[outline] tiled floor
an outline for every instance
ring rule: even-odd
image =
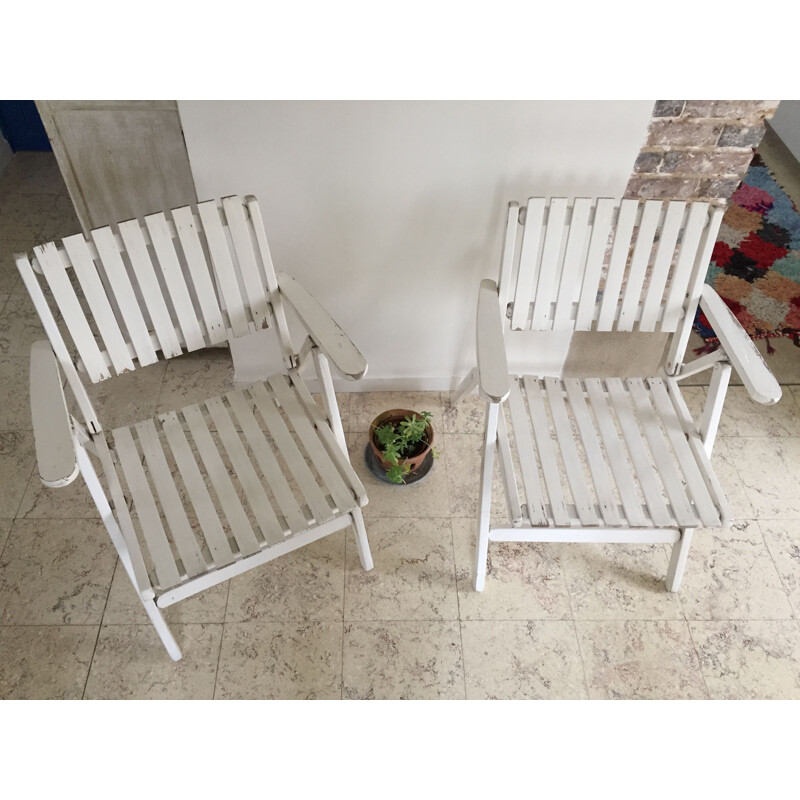
[[[732,387],[714,460],[739,519],[732,529],[697,532],[681,594],[669,595],[662,587],[669,555],[665,546],[492,545],[486,590],[478,595],[471,587],[482,412],[474,397],[452,410],[441,393],[341,394],[344,422],[353,460],[371,496],[365,513],[376,569],[362,572],[350,530],[339,533],[169,609],[166,614],[186,654],[178,664],[169,659],[144,614],[80,480],[60,492],[42,489],[35,470],[27,382],[29,344],[43,335],[10,258],[13,252],[79,229],[50,155],[19,153],[0,181],[0,688],[5,698],[800,698],[800,350],[781,340],[769,362],[786,386],[783,401],[770,409],[752,404],[739,386]],[[126,375],[113,393],[102,383],[95,392],[107,425],[134,420],[228,387],[233,373],[226,352],[210,350],[204,357],[186,356]],[[417,485],[397,488],[375,481],[365,468],[362,456],[369,422],[380,411],[397,405],[432,410],[442,454],[430,475]],[[689,387],[686,397],[695,410],[702,404],[704,388]]]

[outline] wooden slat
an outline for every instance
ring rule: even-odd
[[[564,384],[589,465],[603,521],[609,526],[621,526],[624,522],[618,511],[617,504],[609,477],[609,469],[603,457],[598,438],[586,405],[580,380],[576,379],[565,379]]]
[[[572,432],[562,392],[562,382],[556,378],[546,377],[544,381],[549,404],[559,446],[578,515],[583,525],[598,525],[599,521],[594,509],[594,504],[586,483],[581,462]]]
[[[545,202],[545,198],[530,198],[527,205],[525,223],[514,300],[511,323],[512,330],[523,330],[527,323],[529,308],[534,296],[537,263],[541,239]]]
[[[641,487],[652,518],[656,526],[663,527],[675,526],[677,522],[666,506],[643,440],[637,424],[631,401],[620,378],[612,378],[607,380],[608,391],[634,467],[638,481]],[[680,510],[674,509],[676,516]]]
[[[664,300],[664,292],[682,223],[686,207],[686,203],[682,201],[669,201],[667,205],[666,213],[659,240],[657,244],[657,250],[639,325],[639,332],[652,332],[656,330],[656,325]]]
[[[190,206],[172,210],[172,215],[201,311],[209,343],[216,344],[227,340],[227,333],[217,295],[199,237],[195,220]]]
[[[629,524],[633,527],[642,527],[648,525],[649,521],[644,513],[636,489],[635,480],[631,472],[624,447],[618,436],[608,404],[599,379],[591,378],[584,381],[586,389],[598,426],[608,459]]]
[[[240,391],[233,391],[226,395],[230,404],[262,472],[292,532],[297,533],[309,527],[309,523],[302,511],[265,436],[259,427],[249,404]]]
[[[139,221],[134,219],[122,223],[118,226],[130,261],[163,353],[166,358],[180,355],[182,351],[169,311],[143,236]]]
[[[565,231],[564,227],[567,210],[567,198],[551,198],[542,255],[538,270],[538,278],[531,326],[531,330],[544,330],[552,328],[551,307],[557,296],[562,266],[560,259]]]
[[[597,323],[597,331],[611,331],[619,302],[620,289],[624,275],[639,204],[636,200],[626,199],[621,202],[618,220],[615,229],[613,245]]]
[[[523,381],[528,402],[530,418],[533,428],[538,458],[541,464],[545,484],[549,498],[553,520],[557,526],[569,526],[574,524],[567,511],[563,494],[561,482],[561,477],[553,441],[551,437],[539,380],[530,376],[524,376]]]
[[[258,330],[268,327],[270,319],[270,313],[268,299],[268,291],[260,274],[257,264],[249,227],[240,197],[225,197],[222,201],[226,218],[254,323]]]
[[[283,540],[284,534],[265,491],[248,456],[240,437],[233,424],[221,398],[212,398],[205,402],[220,438],[238,478],[244,490],[249,504],[267,542],[271,545]]]
[[[501,468],[501,472],[510,512],[512,524],[516,524],[521,521],[522,513],[511,451],[506,424],[504,410],[501,406],[498,413],[497,442]]]
[[[107,296],[86,241],[81,233],[62,240],[106,348],[112,364],[117,374],[133,370],[134,366],[128,347]]]
[[[147,420],[135,425],[141,447],[157,493],[174,541],[188,575],[192,577],[208,570],[189,522],[163,451],[157,430],[152,420]]]
[[[315,429],[311,424],[306,413],[285,376],[276,375],[269,378],[268,382],[290,420],[298,437],[305,448],[313,464],[323,480],[340,512],[345,512],[354,506],[354,492],[347,486],[338,470],[323,446]]]
[[[577,198],[574,202],[569,230],[569,234],[561,276],[557,302],[552,325],[553,330],[574,330],[573,305],[579,300],[580,290],[580,278],[582,277],[590,231],[588,224],[592,201],[586,198]]]
[[[513,431],[519,457],[529,519],[533,526],[542,526],[548,524],[539,477],[539,473],[536,459],[528,419],[518,380],[513,380],[507,403],[511,416]]]
[[[169,412],[158,416],[160,421],[198,520],[211,556],[216,567],[221,567],[233,562],[235,558],[213,502],[176,412]]]
[[[632,331],[640,305],[640,299],[648,265],[650,261],[653,245],[662,208],[662,201],[649,200],[644,203],[644,208],[636,237],[636,242],[627,275],[627,281],[624,291],[617,324],[617,331]]]
[[[591,236],[575,324],[575,330],[587,331],[591,330],[597,304],[597,296],[602,269],[615,209],[615,200],[608,198],[599,198],[596,204]]]
[[[262,383],[257,383],[248,388],[255,402],[257,410],[266,424],[269,433],[297,482],[298,487],[317,524],[327,521],[333,517],[333,513],[315,478],[276,407],[272,398]]]
[[[69,279],[61,256],[54,243],[49,243],[34,249],[59,309],[91,380],[95,382],[109,378],[111,374],[101,353],[76,294]]]
[[[707,218],[708,203],[691,203],[688,216],[684,230],[677,263],[672,276],[671,283],[660,327],[661,332],[675,332],[684,313],[683,306],[702,234]]]
[[[519,225],[519,205],[515,202],[509,203],[503,244],[499,284],[499,297],[502,315],[505,321],[506,306],[511,300],[511,285],[513,274],[514,259],[516,251],[516,244]]]
[[[317,433],[349,488],[361,502],[366,500],[366,490],[352,466],[346,451],[342,448],[332,430],[328,421],[321,412],[305,384],[296,371],[291,371],[290,378],[292,387],[308,415],[312,419]]]
[[[720,516],[706,486],[702,473],[688,443],[686,435],[682,427],[663,381],[663,379],[647,379],[647,384],[675,455],[678,461],[688,491],[695,505],[695,509],[704,525],[713,527],[720,525]]]
[[[115,298],[140,366],[145,366],[156,362],[158,358],[141,308],[122,258],[116,239],[110,228],[94,229],[91,234],[101,260],[103,268]]]
[[[244,302],[242,297],[225,233],[221,222],[217,205],[214,200],[198,204],[198,210],[202,223],[217,280],[234,336],[238,337],[246,335],[251,332]]]
[[[476,334],[476,349],[479,387],[484,398],[492,402],[502,402],[508,394],[510,385],[503,332],[503,319],[495,283],[489,279],[483,279],[480,284],[477,309]]]
[[[650,448],[659,475],[664,485],[671,503],[674,517],[680,526],[691,527],[699,521],[684,490],[680,476],[660,427],[658,416],[653,408],[642,378],[630,378],[626,380],[629,396],[633,401],[640,424]]]
[[[205,347],[206,343],[201,330],[195,309],[192,302],[175,248],[169,226],[163,213],[157,213],[144,218],[158,261],[159,267],[164,278],[166,286],[174,307],[187,349],[192,351]]]
[[[226,467],[198,406],[192,405],[182,409],[183,413],[208,475],[242,555],[250,555],[258,551],[260,547]]]
[[[119,428],[112,432],[120,465],[132,495],[135,509],[140,521],[140,526],[155,568],[157,578],[162,588],[168,588],[177,584],[181,581],[170,545],[163,527],[159,513],[145,475],[131,432],[128,428]]]

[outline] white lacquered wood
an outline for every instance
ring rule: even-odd
[[[558,293],[558,284],[561,271],[561,258],[568,204],[567,198],[551,198],[548,213],[545,237],[542,254],[537,273],[536,290],[531,326],[531,330],[547,330],[552,328],[551,306]]]
[[[158,416],[182,480],[191,501],[213,562],[216,567],[222,567],[234,561],[235,557],[205,482],[193,455],[182,425],[175,411]]]
[[[613,244],[597,322],[597,331],[611,331],[617,312],[621,288],[638,210],[638,201],[627,199],[621,202],[617,221],[615,226]]]
[[[590,231],[588,224],[592,201],[587,198],[577,198],[574,202],[569,229],[569,233],[561,276],[557,302],[552,325],[552,330],[573,330],[575,325],[573,311],[573,306],[579,299],[580,289],[587,252]]]
[[[670,544],[676,542],[680,535],[678,530],[673,528],[664,529],[652,528],[583,528],[579,527],[567,528],[538,528],[534,527],[502,528],[490,529],[488,541],[499,542],[551,542],[574,543],[645,543],[650,544],[665,543]]]
[[[670,201],[667,205],[664,222],[661,229],[651,275],[643,306],[639,327],[640,332],[651,332],[655,331],[662,307],[666,285],[673,260],[686,208],[686,203],[679,201]]]
[[[731,374],[731,365],[727,362],[719,362],[714,365],[710,382],[706,401],[698,428],[706,454],[710,457],[712,452],[723,408],[725,398]]]
[[[587,487],[581,462],[571,428],[563,396],[562,382],[554,378],[545,378],[544,382],[552,418],[568,481],[580,520],[582,525],[598,525],[599,521],[594,510],[594,504]]]
[[[526,326],[536,287],[537,268],[545,207],[545,198],[530,198],[527,203],[525,217],[525,227],[523,235],[514,299],[511,321],[511,328],[515,330],[523,330]]]
[[[189,206],[173,210],[172,215],[177,233],[200,307],[209,343],[213,345],[227,340],[227,333],[217,295],[198,233],[197,224]]]
[[[572,521],[566,509],[557,457],[551,436],[539,382],[530,376],[524,376],[523,381],[536,443],[538,459],[541,465],[542,472],[550,503],[550,512],[556,525],[563,526],[569,526]]]
[[[512,283],[518,230],[519,226],[519,203],[510,201],[508,208],[502,251],[499,285],[499,301],[502,315],[504,315],[508,304],[512,299]]]
[[[476,325],[477,335],[476,347],[479,388],[482,396],[489,402],[502,402],[508,395],[510,384],[503,334],[503,321],[495,282],[485,278],[480,284]]]
[[[623,291],[623,297],[619,312],[617,324],[617,331],[632,331],[640,308],[640,300],[645,279],[662,210],[662,201],[650,200],[644,203],[644,208],[636,237],[636,242],[627,275],[627,282]]]
[[[206,571],[207,567],[188,520],[164,454],[155,425],[151,419],[135,425],[140,445],[158,497],[184,568],[190,577]]]
[[[595,314],[599,284],[602,272],[603,263],[614,217],[615,201],[610,198],[599,198],[596,203],[591,235],[576,318],[575,330],[587,331],[591,330]]]
[[[132,358],[96,268],[86,241],[82,234],[63,238],[63,243],[99,331],[109,355],[112,365],[118,375],[134,369]]]
[[[687,562],[690,547],[694,531],[693,529],[683,529],[680,538],[672,547],[671,556],[666,578],[667,591],[674,592],[679,591]]]
[[[325,354],[344,377],[358,380],[366,374],[367,364],[365,359],[342,329],[308,292],[293,278],[285,273],[278,273],[280,293],[294,309],[309,334],[321,351]]]
[[[502,405],[498,414],[497,433],[497,446],[500,457],[501,475],[503,482],[510,516],[514,524],[520,524],[522,520],[522,510],[520,504],[520,499],[515,477],[515,473],[503,408]]]
[[[158,213],[144,217],[145,222],[158,262],[158,266],[163,277],[173,306],[175,310],[187,349],[192,351],[205,347],[206,343],[199,322],[174,245],[169,226],[163,213]]]
[[[782,390],[753,342],[724,302],[710,285],[703,284],[700,303],[702,309],[717,336],[724,351],[748,392],[755,401],[766,404],[776,403],[782,397]]]
[[[137,219],[120,223],[119,228],[130,261],[163,353],[166,358],[180,355],[182,351],[168,307],[147,248],[140,224]]]
[[[488,403],[486,411],[484,439],[484,446],[482,455],[478,528],[476,555],[476,570],[475,587],[476,591],[482,591],[485,585],[486,563],[488,556],[488,544],[491,509],[491,493],[492,477],[497,436],[497,426],[500,409],[500,404]]]
[[[190,432],[204,465],[207,474],[226,517],[241,554],[245,556],[251,555],[260,549],[260,545],[250,524],[227,469],[220,455],[219,450],[210,433],[203,415],[198,406],[192,405],[181,410],[189,426]]]
[[[31,348],[30,369],[30,384],[31,414],[39,475],[43,485],[52,488],[69,485],[79,473],[71,424],[57,361],[48,340],[35,341]]]
[[[478,386],[479,383],[478,370],[475,366],[460,382],[456,388],[452,392],[450,396],[450,404],[454,407],[458,405],[462,398]]]

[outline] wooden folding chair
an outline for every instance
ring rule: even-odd
[[[32,258],[19,254],[15,260],[50,341],[35,342],[31,354],[31,404],[39,472],[46,487],[64,486],[82,474],[124,566],[171,658],[180,659],[181,653],[160,609],[353,524],[362,567],[373,568],[361,510],[368,498],[350,463],[328,361],[350,380],[362,377],[368,365],[338,325],[292,277],[274,270],[256,198],[225,197],[221,202],[210,201],[92,231],[90,240],[79,234],[34,248]],[[237,340],[270,328],[280,351],[278,371],[267,380],[106,433],[79,376],[79,369],[94,383],[182,353]],[[322,408],[316,403],[298,371],[309,356],[313,361],[322,397]],[[285,307],[292,308],[308,335],[299,349],[292,345]],[[70,416],[63,391],[62,369],[83,420]],[[74,363],[61,328],[69,334],[79,357]],[[52,309],[37,275],[43,275],[56,309]],[[99,480],[94,461],[102,467],[103,481]]]
[[[748,336],[713,289],[703,282],[724,210],[702,202],[530,198],[522,212],[516,202],[509,205],[499,284],[488,279],[481,281],[477,313],[477,364],[452,394],[453,405],[476,387],[486,403],[485,432],[481,473],[475,589],[484,589],[489,541],[674,543],[666,583],[671,592],[679,589],[694,528],[729,525],[732,516],[710,459],[732,367],[755,401],[775,404],[782,391]],[[509,374],[507,348],[527,331],[669,333],[665,362],[652,377],[618,378],[591,373],[571,378],[551,372],[545,350],[529,350],[525,374]],[[717,352],[683,363],[698,302],[722,344]],[[713,369],[705,408],[697,424],[691,417],[679,387],[680,381],[707,368]],[[509,520],[494,525],[490,515],[493,466],[498,452]]]

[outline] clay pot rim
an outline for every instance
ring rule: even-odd
[[[397,421],[401,421],[408,417],[416,416],[421,417],[420,412],[407,409],[391,409],[383,412],[374,418],[370,425],[369,432],[369,443],[372,448],[375,455],[381,465],[386,465],[380,449],[374,440],[374,432],[377,427],[391,420]],[[426,448],[416,455],[411,457],[397,459],[402,464],[407,462],[420,460],[420,465],[431,449],[433,445],[434,437],[434,428],[428,421],[426,431]]]

